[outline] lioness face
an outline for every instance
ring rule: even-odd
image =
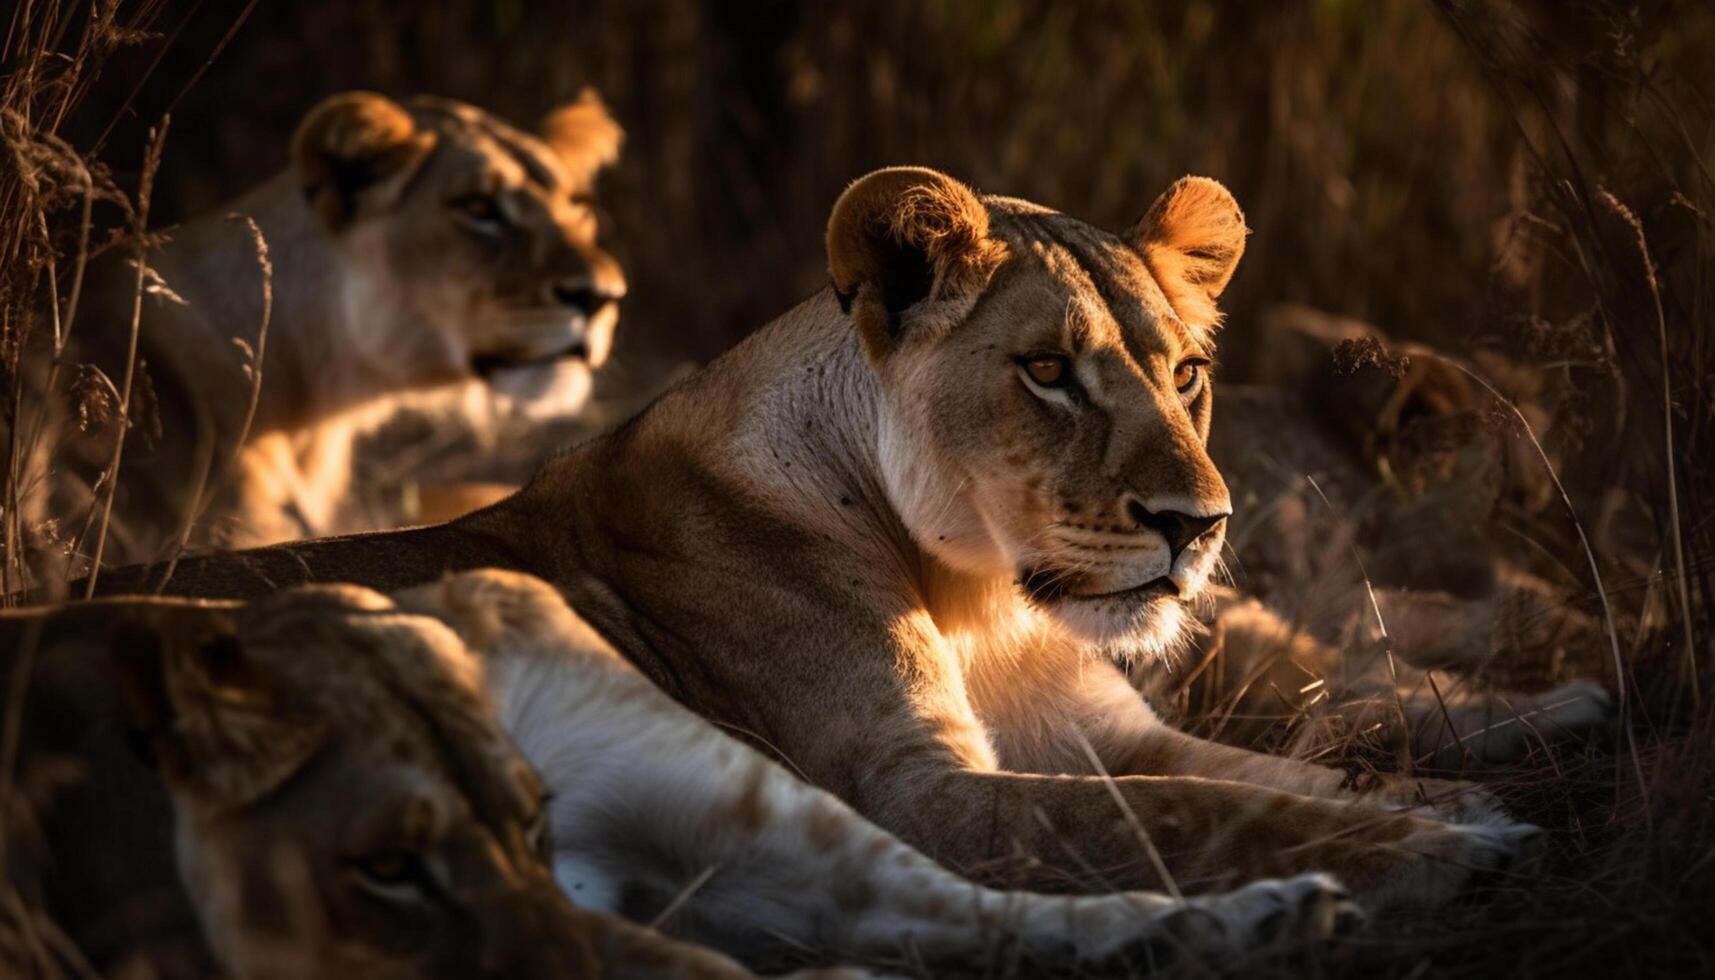
[[[419,371],[432,364],[448,378],[479,376],[510,407],[535,416],[574,413],[589,395],[592,371],[608,358],[626,281],[617,262],[598,246],[593,194],[594,175],[616,157],[622,133],[593,94],[550,115],[540,138],[518,131],[473,106],[444,99],[415,98],[402,105],[362,92],[333,97],[308,115],[293,146],[301,178],[344,249],[373,286],[348,300],[376,309],[403,302],[416,322],[433,325],[428,333],[404,339],[377,330],[375,358],[408,359]]]
[[[882,464],[890,498],[921,546],[944,563],[974,575],[1011,578],[1033,605],[1089,640],[1116,652],[1161,651],[1178,636],[1184,621],[1183,602],[1200,591],[1218,565],[1230,503],[1226,487],[1205,451],[1212,401],[1213,311],[1207,275],[1190,276],[1162,247],[1201,261],[1224,248],[1219,283],[1223,287],[1243,241],[1243,221],[1223,189],[1182,214],[1168,192],[1132,236],[1118,237],[1022,201],[978,196],[942,175],[913,170],[882,172],[856,184],[836,208],[829,239],[836,287],[845,295],[883,389]],[[881,250],[852,259],[852,243],[881,242]],[[926,223],[931,232],[913,257],[912,229]],[[1211,208],[1225,234],[1204,242]],[[913,260],[922,264],[915,276],[899,271]]]
[[[499,729],[478,688],[478,664],[453,634],[434,620],[400,614],[375,593],[342,587],[283,593],[220,620],[185,614],[161,620],[120,656],[161,665],[135,696],[143,733],[173,794],[181,874],[211,945],[225,965],[239,977],[492,977],[589,975],[589,942],[547,868],[543,789]]]

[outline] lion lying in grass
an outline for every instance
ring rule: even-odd
[[[401,104],[368,92],[331,97],[307,113],[292,141],[290,168],[215,214],[171,230],[147,255],[140,306],[134,309],[139,272],[117,256],[94,264],[68,348],[51,376],[55,396],[39,400],[51,417],[26,413],[26,432],[39,434],[29,511],[49,550],[81,569],[97,550],[102,499],[111,488],[115,503],[102,557],[105,563],[158,560],[187,542],[241,547],[337,531],[356,433],[418,391],[477,379],[520,412],[574,412],[588,395],[591,371],[607,358],[625,284],[619,265],[596,244],[593,178],[617,153],[621,132],[592,93],[550,115],[539,138],[514,129],[478,108],[447,100],[420,97]],[[116,486],[101,480],[120,428],[101,418],[117,405],[134,314],[141,318],[132,418]]]

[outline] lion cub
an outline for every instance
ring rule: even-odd
[[[0,614],[5,689],[24,692],[18,775],[7,803],[5,885],[29,919],[0,913],[0,976],[62,975],[51,963],[7,960],[32,947],[55,959],[86,962],[106,975],[147,968],[161,978],[236,976],[239,980],[381,978],[749,977],[724,957],[569,904],[548,867],[547,800],[542,784],[499,728],[482,688],[480,665],[452,632],[429,618],[405,615],[376,593],[350,586],[292,589],[247,605],[136,599]]]

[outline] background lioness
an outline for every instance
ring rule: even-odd
[[[835,205],[827,233],[832,285],[665,395],[628,426],[551,461],[521,493],[492,509],[442,527],[213,557],[182,567],[168,589],[221,594],[307,577],[395,587],[479,563],[527,569],[551,580],[602,635],[675,698],[776,752],[866,816],[953,868],[990,882],[1136,887],[1330,870],[1375,904],[1437,903],[1452,895],[1473,872],[1507,863],[1535,829],[1498,818],[1488,800],[1451,786],[1393,780],[1359,796],[1341,772],[1189,738],[1159,722],[1117,665],[1172,653],[1216,564],[1231,501],[1206,452],[1217,301],[1244,250],[1244,216],[1219,183],[1192,177],[1174,184],[1125,235],[1112,235],[1023,200],[982,196],[936,171],[899,167],[858,180]],[[1442,823],[1435,814],[1483,817],[1475,824]]]
[[[340,530],[354,434],[397,408],[406,393],[478,379],[508,409],[548,416],[575,411],[588,395],[591,371],[607,359],[625,282],[617,263],[598,246],[591,190],[596,172],[615,158],[622,134],[593,93],[548,115],[541,137],[526,134],[467,104],[429,97],[397,103],[377,94],[354,92],[331,97],[307,113],[292,141],[292,167],[215,214],[171,230],[146,256],[146,271],[117,253],[96,266],[57,369],[38,365],[39,380],[56,390],[23,415],[28,440],[39,437],[31,514],[51,547],[79,567],[97,552],[104,471],[120,431],[88,406],[114,410],[118,394],[81,363],[92,364],[122,388],[133,314],[142,317],[131,417],[103,558],[104,562],[155,561],[181,544],[257,544]],[[483,404],[442,400],[468,415]],[[141,307],[132,310],[141,274]]]

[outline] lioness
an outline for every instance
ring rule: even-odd
[[[257,545],[333,531],[349,474],[353,436],[408,392],[480,378],[502,400],[531,411],[573,412],[589,393],[590,373],[608,357],[625,281],[618,264],[599,247],[591,193],[595,173],[616,157],[621,132],[592,92],[549,115],[540,138],[518,131],[476,107],[439,98],[414,98],[402,104],[373,93],[349,92],[327,99],[307,113],[291,142],[291,167],[214,215],[177,227],[147,253],[132,417],[103,558],[110,563],[156,560],[175,547],[192,521],[191,544]],[[33,517],[57,521],[61,545],[80,563],[94,554],[100,479],[120,432],[110,423],[85,433],[69,418],[57,418],[39,451],[44,472],[53,472],[53,500],[37,500]],[[69,401],[116,403],[89,393],[89,375],[74,376],[70,365],[91,362],[122,386],[138,276],[135,264],[116,256],[95,266],[55,386],[83,385],[73,397],[47,400],[52,412],[73,412]],[[266,244],[267,276],[250,231],[234,216],[252,220]],[[26,412],[26,433],[41,420]]]
[[[529,977],[748,977],[728,959],[570,905],[550,875],[544,786],[503,734],[482,689],[480,666],[453,633],[430,618],[400,614],[381,595],[348,586],[285,591],[247,606],[155,600],[122,600],[0,615],[1,674],[21,703],[19,768],[7,805],[5,932],[34,939],[4,944],[0,973],[59,976],[59,970],[4,960],[34,947],[115,975],[254,978]],[[52,936],[59,928],[81,953],[72,958]]]
[[[1328,870],[1376,905],[1441,902],[1477,871],[1506,863],[1536,830],[1497,818],[1465,826],[1433,818],[1491,810],[1448,786],[1389,781],[1360,795],[1337,771],[1193,739],[1160,723],[1117,664],[1172,653],[1192,621],[1185,610],[1215,571],[1231,501],[1206,452],[1217,301],[1244,250],[1245,222],[1231,195],[1215,181],[1187,177],[1166,190],[1132,231],[1115,236],[1021,199],[985,196],[934,170],[897,167],[861,178],[835,204],[827,233],[831,285],[666,394],[624,428],[548,462],[517,496],[449,525],[209,557],[179,568],[168,589],[205,594],[241,593],[308,578],[404,586],[455,568],[498,564],[544,576],[632,663],[684,704],[790,761],[796,770],[931,857],[984,881],[1057,887],[1146,887]]]
[[[1270,946],[1318,939],[1359,920],[1338,885],[1322,874],[1253,883],[1236,891],[1180,900],[1158,892],[1061,897],[981,888],[947,870],[673,701],[620,656],[545,583],[518,573],[484,569],[406,590],[395,598],[401,608],[442,618],[480,655],[503,726],[540,772],[551,798],[549,818],[556,876],[580,907],[623,914],[761,965],[806,950],[884,961],[908,954],[919,962],[966,967],[1021,953],[1036,967],[1160,967],[1167,957],[1188,957],[1202,965],[1232,966]]]

